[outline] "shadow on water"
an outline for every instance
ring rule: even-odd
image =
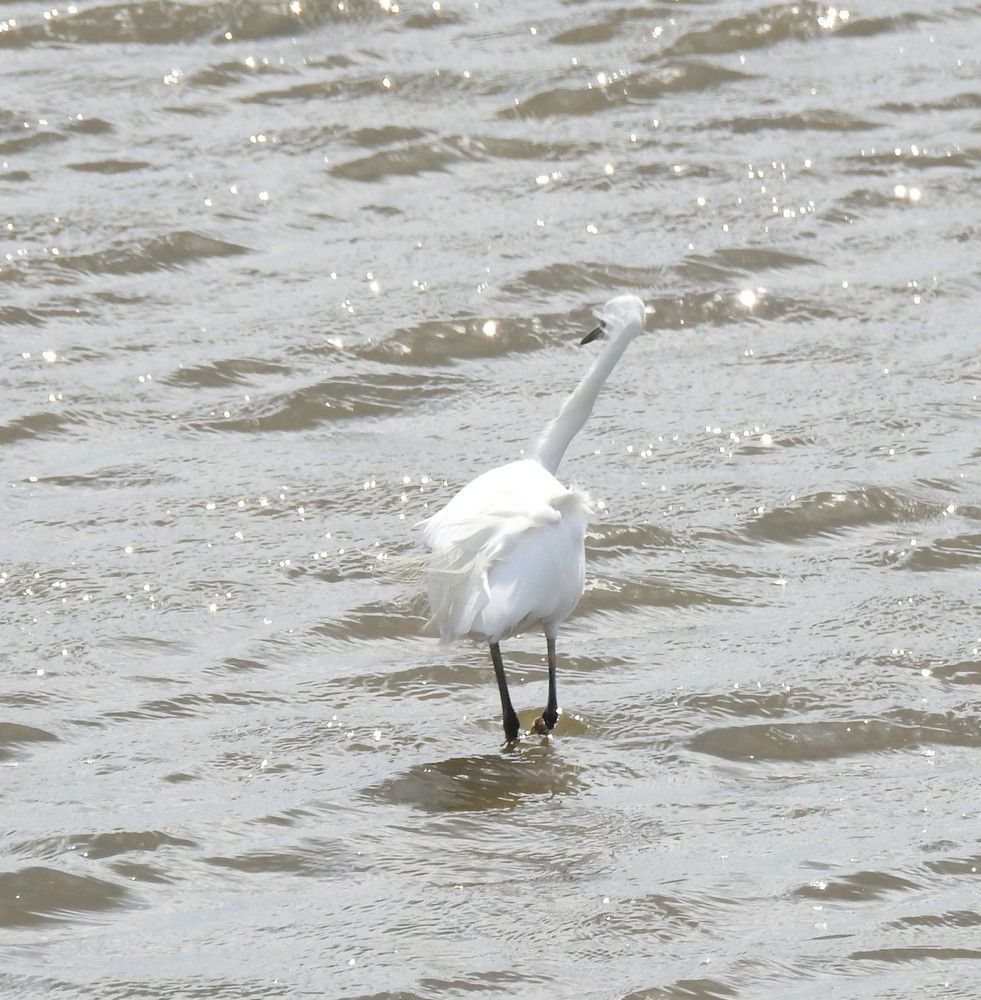
[[[431,813],[479,811],[514,808],[527,799],[573,794],[584,788],[583,769],[562,759],[552,746],[531,737],[532,742],[520,745],[513,750],[488,754],[448,758],[434,763],[415,765],[402,774],[371,787],[366,793],[374,800],[392,804],[405,804]]]

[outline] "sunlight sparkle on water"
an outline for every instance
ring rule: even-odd
[[[817,17],[819,26],[829,30],[839,27],[850,19],[850,12],[846,9],[839,9],[832,6],[827,8],[825,15]]]
[[[741,304],[747,308],[751,309],[756,306],[759,300],[756,292],[752,289],[744,289],[738,293],[738,299]]]

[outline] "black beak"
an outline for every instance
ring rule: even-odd
[[[580,346],[588,344],[602,337],[605,332],[605,324],[601,320],[600,324],[583,337],[580,342]]]

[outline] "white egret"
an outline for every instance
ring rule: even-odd
[[[645,304],[636,295],[621,295],[607,302],[596,314],[600,324],[582,339],[583,345],[605,335],[609,343],[541,435],[534,458],[512,462],[483,473],[458,492],[442,510],[424,522],[425,539],[431,551],[428,572],[428,597],[433,621],[444,641],[470,636],[488,642],[501,697],[504,731],[509,744],[518,737],[519,721],[510,698],[499,646],[501,640],[535,628],[543,630],[547,642],[549,685],[547,706],[533,728],[542,735],[554,729],[560,713],[556,691],[556,640],[558,627],[572,612],[583,594],[585,571],[585,535],[590,508],[586,494],[564,486],[554,477],[566,448],[588,419],[600,390],[632,339],[645,328]]]

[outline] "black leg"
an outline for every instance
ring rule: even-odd
[[[556,635],[546,633],[549,677],[549,685],[547,705],[540,718],[536,720],[533,729],[536,733],[545,734],[551,731],[557,723],[560,712],[558,704],[556,685]]]
[[[510,699],[505,672],[498,643],[490,643],[490,650],[501,699],[504,731],[508,742],[512,742],[517,739],[519,728],[519,721]]]
[[[549,675],[549,686],[547,706],[543,714],[543,718],[550,731],[554,728],[558,720],[559,710],[556,687],[556,638],[553,634],[546,636],[547,644]]]

